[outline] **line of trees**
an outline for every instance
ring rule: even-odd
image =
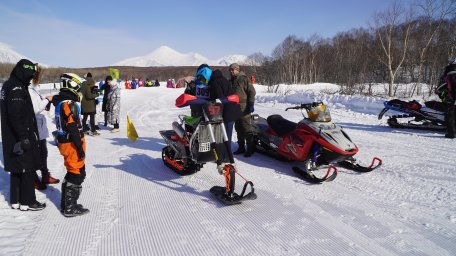
[[[288,84],[303,84],[319,82],[327,82],[340,84],[343,93],[351,94],[356,93],[372,95],[372,84],[377,83],[388,83],[387,94],[395,97],[398,84],[403,83],[413,83],[406,96],[421,95],[425,92],[432,92],[436,82],[444,66],[448,63],[448,58],[456,56],[456,0],[419,0],[407,10],[396,1],[386,10],[375,13],[368,28],[360,28],[340,33],[328,40],[315,34],[306,40],[291,35],[286,38],[274,49],[271,57],[266,57],[258,52],[250,57],[263,64],[258,67],[252,67],[259,83],[271,86],[283,83]],[[427,90],[423,90],[422,86],[428,86]]]

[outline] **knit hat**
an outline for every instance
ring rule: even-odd
[[[92,77],[92,74],[89,72],[85,74],[84,77],[85,78]]]
[[[105,80],[106,81],[113,80],[112,76],[108,75]]]
[[[240,70],[239,64],[235,63],[233,63],[228,67],[231,69],[236,70]]]

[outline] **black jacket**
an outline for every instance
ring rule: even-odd
[[[80,113],[77,113],[77,117],[74,117],[75,122],[68,124],[68,117],[61,114],[62,122],[65,126],[63,129],[67,131],[69,136],[70,141],[67,142],[73,142],[78,150],[83,150],[82,143],[82,137],[84,137],[82,130],[80,119]],[[71,92],[63,89],[61,89],[58,95],[54,95],[52,102],[55,107],[61,102],[66,100],[70,100],[75,102],[79,102],[78,96]],[[60,110],[62,114],[63,113],[61,108]]]
[[[28,60],[22,59],[16,65],[11,73],[10,78],[4,84],[1,90],[0,102],[1,114],[1,122],[2,140],[4,163],[4,168],[6,172],[21,173],[27,171],[36,171],[42,167],[40,155],[39,139],[36,119],[30,95],[28,91],[28,87],[35,72],[35,65]],[[30,148],[21,155],[13,153],[14,144],[26,139],[30,140]]]
[[[105,83],[103,85],[102,89],[104,92],[103,96],[102,109],[103,112],[107,112],[107,107],[108,95],[111,90],[110,86],[106,80]]]
[[[235,94],[235,92],[232,88],[231,83],[225,78],[220,70],[215,70],[212,74],[209,83],[210,96],[212,100],[219,99],[223,99],[230,95]],[[223,105],[223,118],[224,122],[233,122],[241,117],[242,113],[241,108],[239,104],[229,102]]]

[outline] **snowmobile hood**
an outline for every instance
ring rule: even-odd
[[[304,124],[310,128],[318,134],[325,140],[333,146],[345,151],[349,152],[357,148],[350,138],[343,130],[340,126],[332,122],[314,122],[308,119],[303,119],[305,120],[300,121],[300,124]]]

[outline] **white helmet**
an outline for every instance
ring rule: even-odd
[[[79,92],[81,88],[81,84],[86,80],[73,73],[65,73],[60,76],[61,83],[60,81],[60,86],[61,88],[65,88],[74,92],[77,93]]]

